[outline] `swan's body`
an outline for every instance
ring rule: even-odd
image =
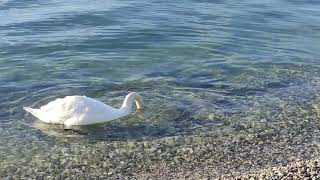
[[[23,109],[32,114],[36,117],[42,121],[46,123],[59,124],[63,124],[67,126],[80,125],[86,125],[100,123],[105,122],[122,117],[129,115],[132,111],[133,101],[137,102],[136,103],[137,109],[142,109],[142,102],[141,98],[139,94],[133,92],[127,95],[120,109],[113,108],[99,101],[89,97],[83,96],[67,96],[64,98],[60,98],[48,103],[48,104],[43,106],[38,109],[29,108],[28,106]]]

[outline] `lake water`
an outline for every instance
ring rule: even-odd
[[[319,151],[319,126],[316,108],[320,89],[320,1],[280,0],[209,1],[201,0],[168,1],[160,0],[109,1],[63,0],[0,0],[0,177],[54,177],[89,176],[114,178],[151,177],[180,177],[194,177],[194,172],[210,171],[212,177],[282,164],[296,160],[315,158]],[[131,91],[139,92],[143,98],[145,106],[144,113],[139,113],[105,124],[86,127],[78,127],[73,131],[67,131],[61,126],[44,124],[23,110],[23,106],[39,107],[57,98],[69,95],[85,95],[95,98],[115,107],[119,107],[123,99]],[[200,170],[196,167],[207,167]]]

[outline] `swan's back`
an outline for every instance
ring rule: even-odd
[[[110,108],[114,109],[112,107],[108,106],[101,102],[89,97],[83,96],[67,96],[64,98],[59,98],[51,102],[46,105],[41,107],[40,109],[44,111],[49,111],[59,113],[65,112],[74,113],[83,113],[84,111],[88,112],[89,111],[93,111],[102,112],[100,111],[107,109],[105,108]]]

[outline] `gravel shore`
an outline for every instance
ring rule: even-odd
[[[210,115],[215,122],[221,122],[222,126],[208,126],[189,134],[172,136],[154,137],[148,139],[106,140],[102,139],[96,140],[88,138],[90,135],[68,138],[51,137],[42,135],[28,141],[23,149],[2,149],[4,154],[16,154],[16,157],[9,156],[1,157],[0,166],[0,177],[12,179],[85,179],[91,178],[112,179],[235,179],[282,179],[319,178],[320,136],[320,126],[316,110],[310,110],[311,105],[306,107],[298,106],[289,106],[285,108],[279,114],[273,114],[273,121],[269,121],[271,115],[260,113],[257,121],[236,121],[241,118],[236,115],[221,116]]]
[[[237,177],[234,177],[234,179],[287,179],[311,179],[313,180],[320,179],[320,161],[319,159],[316,159],[312,160],[291,163],[289,165],[276,167],[269,168],[250,173],[245,173]],[[232,177],[227,177],[230,178]]]

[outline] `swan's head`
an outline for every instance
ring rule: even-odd
[[[121,107],[123,109],[127,109],[132,110],[133,101],[135,101],[137,111],[138,110],[142,110],[143,106],[142,98],[141,97],[138,93],[132,92],[128,94],[125,99]]]
[[[143,104],[142,99],[140,95],[136,93],[135,102],[137,110],[142,110],[143,108]]]

